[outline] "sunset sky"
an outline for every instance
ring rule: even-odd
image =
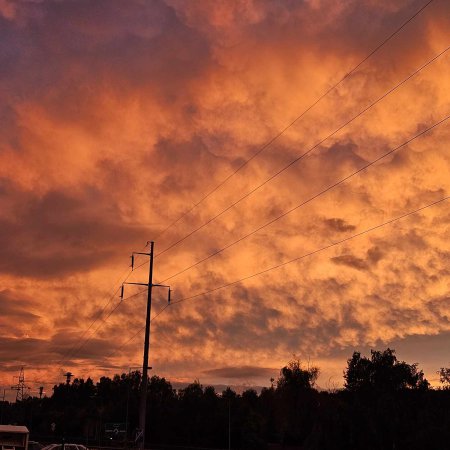
[[[418,363],[434,386],[438,384],[437,369],[450,364],[450,201],[444,201],[378,229],[231,286],[190,298],[327,246],[450,196],[450,1],[434,0],[413,18],[428,0],[127,0],[0,0],[0,387],[10,399],[16,395],[10,389],[22,365],[33,394],[45,382],[47,395],[68,369],[77,377],[111,376],[141,365],[146,294],[128,285],[121,303],[118,289],[123,281],[147,282],[149,258],[137,257],[139,268],[129,275],[130,252],[144,250],[147,241],[155,240],[154,281],[172,285],[174,303],[152,322],[150,361],[154,373],[177,383],[199,379],[202,384],[266,385],[293,356],[322,369],[317,384],[324,389],[342,386],[346,361],[354,350],[396,348],[398,359]],[[307,200],[304,205],[207,260],[174,277],[168,278],[258,229]],[[312,199],[315,195],[409,140],[414,140],[334,188]],[[167,290],[155,287],[152,316],[166,306]],[[329,91],[312,109],[307,109]]]

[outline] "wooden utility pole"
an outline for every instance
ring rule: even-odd
[[[3,410],[5,401],[6,389],[4,389],[3,392],[3,396],[1,408],[0,417],[0,425],[3,424]]]
[[[148,284],[148,290],[146,314],[145,336],[144,341],[143,359],[142,382],[139,415],[139,425],[142,432],[142,441],[141,448],[145,449],[145,439],[146,417],[147,390],[148,388],[148,359],[149,355],[150,333],[151,301],[152,303],[153,273],[153,264],[154,244],[153,240],[150,244],[150,260]]]
[[[148,365],[150,341],[151,305],[152,307],[152,287],[165,287],[169,288],[169,304],[170,302],[170,287],[165,285],[157,284],[153,284],[153,270],[154,248],[154,242],[150,241],[150,253],[134,252],[131,257],[132,262],[131,266],[133,271],[134,267],[134,255],[144,255],[149,256],[150,260],[148,283],[125,283],[123,284],[140,285],[147,286],[148,290],[146,314],[145,335],[144,340],[143,359],[142,376],[140,400],[139,411],[139,429],[137,433],[136,440],[140,440],[140,448],[143,450],[145,447],[146,412],[148,383]],[[123,300],[124,289],[122,284],[121,296]]]

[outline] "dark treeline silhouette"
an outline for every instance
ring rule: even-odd
[[[278,448],[310,450],[359,449],[369,450],[392,449],[418,449],[437,450],[450,449],[450,369],[442,368],[439,372],[443,386],[439,389],[432,389],[417,365],[399,361],[392,349],[372,351],[370,357],[364,357],[356,351],[348,361],[344,374],[345,388],[331,392],[317,390],[315,386],[320,370],[315,367],[304,368],[297,359],[281,369],[277,382],[258,393],[250,388],[239,395],[229,388],[218,394],[212,386],[203,387],[197,380],[183,389],[175,390],[168,381],[157,376],[151,378],[148,386],[147,433],[152,449],[164,445],[211,448],[228,448],[228,438],[233,449],[273,449]],[[96,384],[90,379],[75,379],[72,383],[55,386],[51,397],[27,399],[21,402],[2,404],[3,423],[25,424],[29,426],[32,438],[48,442],[59,442],[64,434],[67,441],[74,441],[92,446],[133,447],[132,438],[138,423],[139,390],[142,378],[138,371],[111,377],[102,377]],[[126,431],[113,435],[105,433],[105,425],[112,422]]]

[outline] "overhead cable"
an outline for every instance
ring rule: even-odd
[[[404,79],[367,106],[350,119],[346,121],[336,129],[311,147],[306,151],[298,156],[278,171],[252,189],[221,211],[193,230],[183,237],[171,244],[154,257],[158,257],[190,237],[194,234],[202,229],[240,203],[245,199],[249,197],[302,159],[320,146],[325,142],[365,113],[372,108],[389,95],[395,91],[420,72],[446,53],[450,48],[449,46],[424,64]]]
[[[424,5],[405,21],[379,44],[366,56],[337,82],[329,88],[309,106],[291,122],[281,130],[273,137],[261,147],[250,157],[242,162],[240,166],[232,172],[217,185],[199,200],[188,210],[180,215],[177,219],[172,222],[157,235],[156,240],[177,223],[189,214],[196,208],[231,179],[235,175],[240,171],[250,162],[270,146],[320,102],[333,91],[345,80],[351,76],[355,71],[383,47],[387,43],[394,37],[435,0],[429,0]]]
[[[183,302],[201,297],[238,284],[250,279],[257,277],[274,270],[278,269],[287,265],[301,260],[341,244],[381,228],[418,213],[426,209],[439,204],[448,200],[450,196],[447,196],[426,205],[397,217],[372,227],[348,237],[335,242],[287,261],[253,274],[200,293],[177,300],[172,301],[171,305],[177,304]]]
[[[330,185],[324,189],[305,200],[299,204],[284,212],[259,227],[200,260],[166,278],[160,282],[163,283],[180,275],[230,248],[262,230],[304,206],[345,182],[390,155],[406,146],[416,139],[423,136],[432,130],[450,119],[450,115],[447,116],[413,136],[403,143],[364,165],[351,173]]]
[[[176,300],[171,302],[171,306],[177,304],[202,297],[226,288],[234,286],[248,280],[281,268],[293,263],[317,254],[361,236],[365,235],[386,226],[413,215],[444,202],[450,199],[450,196],[446,196],[433,202],[384,222],[335,242],[304,254],[300,256],[273,266],[253,274],[241,278],[206,291]],[[141,327],[135,334],[119,347],[106,357],[111,357],[140,334],[145,327]],[[170,305],[166,305],[152,320],[154,320],[167,310]]]

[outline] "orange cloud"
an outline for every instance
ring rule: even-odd
[[[326,0],[282,3],[276,1],[202,2],[156,1],[151,3],[108,1],[73,0],[37,2],[0,2],[0,95],[0,177],[1,313],[2,381],[24,363],[33,377],[58,378],[65,368],[80,376],[126,371],[141,362],[141,336],[129,340],[144,325],[144,294],[125,300],[109,317],[82,334],[98,315],[106,316],[119,303],[116,289],[127,274],[128,254],[155,238],[158,254],[239,200],[237,204],[155,259],[156,280],[166,279],[243,237],[401,144],[449,114],[448,51],[339,131],[334,132],[447,47],[450,12],[448,2],[436,0],[299,120],[295,119],[424,4],[416,0],[339,2]],[[353,349],[394,344],[423,364],[428,375],[446,363],[439,352],[412,351],[444,338],[450,330],[447,203],[443,203],[390,226],[226,289],[169,307],[152,324],[151,366],[170,379],[206,378],[207,382],[263,383],[294,354],[319,362],[326,378],[342,384],[341,372]],[[195,295],[310,252],[446,196],[450,189],[448,144],[450,132],[447,121],[371,167],[217,255],[170,279],[175,300]],[[160,232],[295,120],[289,128],[239,172],[164,234]],[[308,150],[306,156],[244,199],[240,199]],[[155,291],[154,314],[165,305],[165,292]],[[128,281],[146,281],[146,264],[132,274]],[[127,285],[127,296],[138,292]]]

